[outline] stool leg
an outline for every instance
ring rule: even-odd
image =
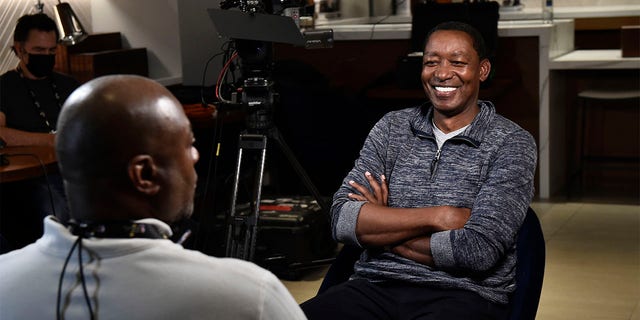
[[[579,200],[582,196],[581,189],[582,191],[582,164],[582,157],[584,145],[583,139],[585,122],[584,119],[584,100],[578,96],[576,106],[576,126],[573,132],[574,142],[572,146],[572,150],[569,154],[571,155],[567,163],[568,167],[567,169],[568,173],[567,190],[567,196],[568,200]]]
[[[581,115],[580,120],[581,121],[580,128],[580,139],[579,141],[580,145],[579,150],[578,187],[578,192],[580,200],[584,197],[585,187],[585,156],[586,158],[585,151],[586,137],[588,110],[587,112],[588,105],[588,101],[585,99],[581,99],[580,111]]]

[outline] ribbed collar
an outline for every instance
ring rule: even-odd
[[[481,110],[464,132],[451,139],[462,140],[477,148],[479,147],[486,131],[486,129],[492,121],[495,115],[495,108],[491,102],[479,100],[478,105]],[[414,134],[415,135],[421,138],[435,139],[433,132],[433,128],[432,121],[434,109],[431,102],[426,102],[418,108],[416,108],[416,113],[411,122],[411,129]]]

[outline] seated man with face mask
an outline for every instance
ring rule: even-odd
[[[20,60],[16,68],[5,73],[0,78],[0,135],[7,145],[46,145],[53,146],[56,128],[56,122],[62,105],[66,99],[78,85],[77,81],[70,77],[53,71],[59,34],[54,21],[45,14],[23,15],[18,21],[14,33],[14,43],[12,50]]]
[[[62,106],[67,98],[79,85],[75,79],[53,71],[59,35],[55,22],[45,14],[33,14],[20,17],[14,31],[14,42],[11,49],[19,60],[18,66],[0,76],[0,137],[7,146],[49,146],[53,148],[56,129],[56,122]],[[48,183],[42,177],[2,185],[3,208],[2,234],[9,240],[10,248],[0,248],[0,252],[18,248],[35,240],[42,232],[40,221],[45,215],[54,214],[65,221],[68,215],[68,210],[60,177],[56,174],[50,174]]]

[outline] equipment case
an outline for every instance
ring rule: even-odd
[[[313,267],[329,264],[333,261],[337,245],[331,235],[329,217],[312,197],[265,199],[261,201],[255,257],[256,263],[272,271],[280,277],[292,279],[298,278],[301,270]]]

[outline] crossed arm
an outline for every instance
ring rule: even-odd
[[[368,202],[361,207],[356,226],[356,235],[363,246],[386,247],[393,253],[426,265],[434,266],[430,243],[431,234],[435,232],[462,228],[469,218],[471,210],[467,208],[461,208],[449,206],[441,206],[417,208],[391,208],[387,206],[388,194],[387,180],[384,175],[380,176],[380,182],[370,173],[366,171],[365,176],[370,186],[370,189],[352,181],[348,183],[361,194],[352,193],[348,195],[351,199]]]

